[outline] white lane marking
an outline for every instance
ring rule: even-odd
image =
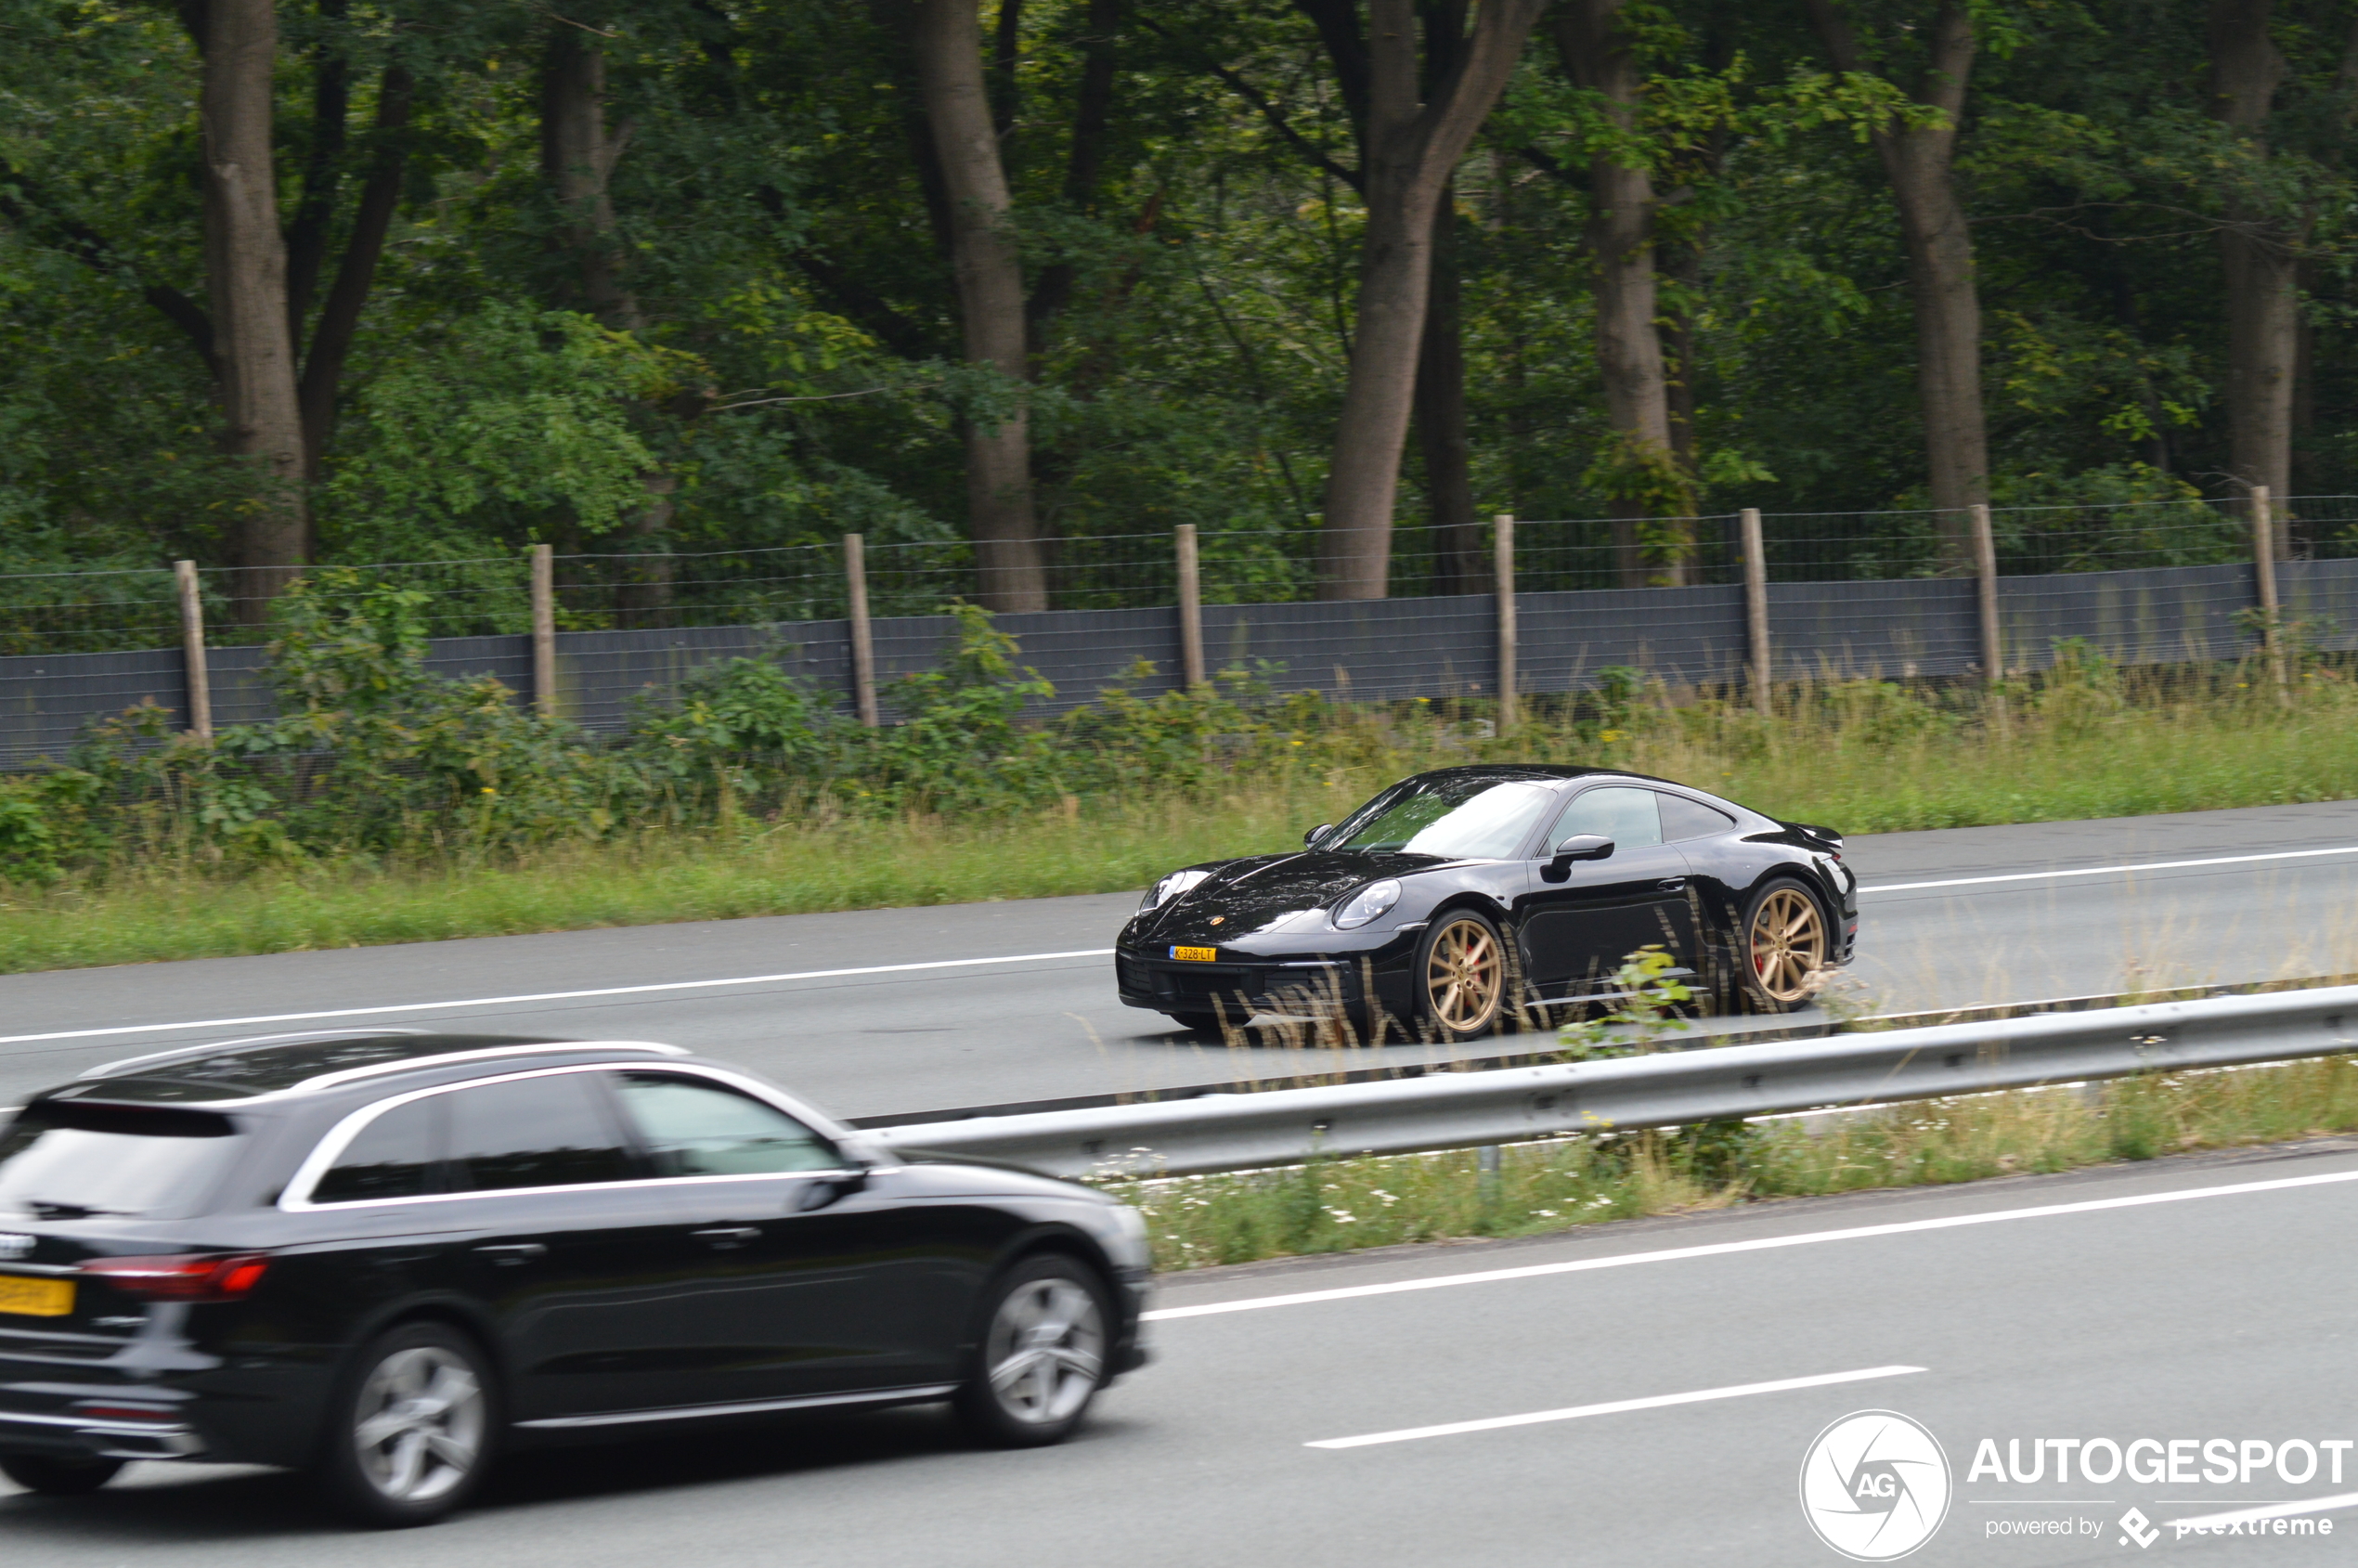
[[[1859,888],[1861,895],[2065,877],[2106,875],[2144,871],[2266,862],[2358,853],[2358,846],[2344,847],[2082,868],[1933,880]]]
[[[1516,1280],[1640,1264],[1768,1251],[1829,1242],[1876,1238],[2222,1197],[2358,1182],[2358,1170],[2232,1185],[1933,1218],[1524,1266],[1152,1310],[1143,1315],[1146,1319],[1173,1319],[1475,1284]]]
[[[2165,1522],[2165,1527],[2185,1529],[2212,1527],[2241,1523],[2259,1522],[2354,1506],[2358,1506],[2358,1493],[2348,1493],[2312,1500],[2258,1507],[2203,1516]]]
[[[1112,955],[1114,950],[1105,949],[840,968],[729,978],[662,983],[409,1004],[5,1036],[0,1036],[0,1044],[41,1042],[416,1012],[434,1012],[498,1005],[687,991],[810,979]]]
[[[1605,1403],[1532,1413],[1449,1423],[1305,1443],[1304,1446],[1324,1449],[1344,1449],[1768,1393],[1879,1379],[1926,1371],[1925,1367],[1896,1365],[1850,1371]]]

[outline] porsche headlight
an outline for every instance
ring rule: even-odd
[[[1179,897],[1209,878],[1212,873],[1202,869],[1191,869],[1173,873],[1160,879],[1147,893],[1140,907],[1142,911],[1154,909]]]
[[[1332,922],[1338,929],[1352,929],[1363,927],[1389,911],[1399,901],[1402,885],[1396,880],[1387,879],[1371,884],[1360,889],[1336,912]]]

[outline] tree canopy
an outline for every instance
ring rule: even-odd
[[[1478,518],[1589,518],[1626,583],[1682,581],[1697,516],[1742,507],[1829,512],[2358,491],[2358,302],[2350,267],[2358,6],[2311,0],[585,0],[558,8],[512,0],[0,0],[0,575],[195,560],[272,572],[313,563],[479,558],[548,541],[564,552],[671,556],[866,537],[874,543],[978,538],[995,608],[1056,603],[1038,571],[1062,540],[1198,527],[1208,561],[1266,562],[1300,592],[1471,590]],[[659,622],[669,577],[650,567],[616,603]],[[1948,563],[1937,518],[1910,570]],[[1345,522],[1386,554],[1335,553]],[[2324,544],[2296,514],[2287,546]]]

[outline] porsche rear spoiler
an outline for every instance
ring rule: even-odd
[[[1844,835],[1827,826],[1797,823],[1786,823],[1785,827],[1803,836],[1817,846],[1839,858],[1844,846]]]

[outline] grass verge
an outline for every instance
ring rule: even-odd
[[[2283,708],[2229,686],[2139,697],[2058,686],[1998,727],[1876,682],[1833,683],[1773,721],[1711,706],[1638,706],[1610,729],[1587,720],[1534,721],[1499,739],[1423,709],[1328,709],[1286,764],[1231,772],[1208,788],[1070,798],[1043,814],[983,822],[734,817],[715,824],[628,831],[500,855],[434,847],[405,862],[329,855],[232,871],[163,843],[101,874],[0,888],[0,972],[722,918],[1102,892],[1134,888],[1191,861],[1288,849],[1307,825],[1337,818],[1384,784],[1419,769],[1462,761],[1522,759],[1611,766],[1689,781],[1778,815],[1861,833],[2121,816],[2358,797],[2358,689],[2339,679]]]
[[[2343,1056],[2238,1070],[2158,1075],[2076,1089],[2021,1091],[1911,1104],[1834,1121],[1718,1124],[1678,1134],[1582,1135],[1504,1148],[1495,1178],[1485,1183],[1474,1151],[1336,1160],[1263,1173],[1102,1184],[1147,1214],[1158,1267],[1166,1271],[1452,1238],[1529,1236],[1620,1219],[1730,1206],[1760,1199],[1965,1182],[2009,1174],[2045,1173],[2184,1151],[2276,1142],[2358,1128],[2358,1057]]]

